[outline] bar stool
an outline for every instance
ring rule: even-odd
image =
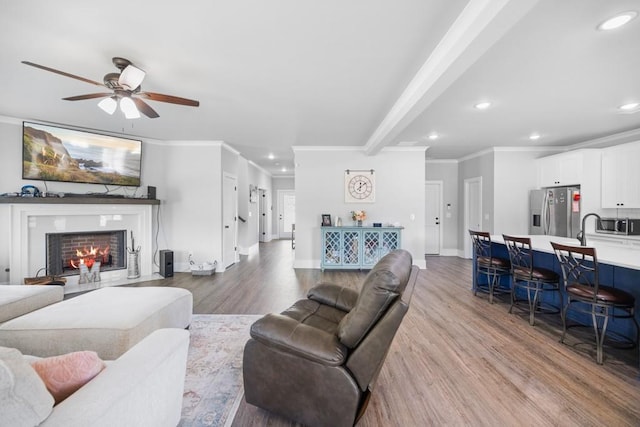
[[[599,284],[599,269],[596,251],[594,247],[571,246],[550,242],[561,265],[567,299],[562,311],[563,330],[561,339],[563,343],[568,326],[582,326],[578,324],[567,326],[567,312],[570,307],[580,313],[590,315],[596,338],[596,360],[598,364],[603,364],[603,345],[609,319],[631,319],[635,325],[636,333],[635,340],[623,336],[620,342],[624,348],[636,348],[640,335],[640,329],[635,318],[635,297],[626,291]]]
[[[510,263],[508,259],[492,256],[492,248],[490,235],[488,232],[484,232],[469,230],[474,249],[475,261],[475,269],[473,277],[473,291],[475,296],[479,290],[489,293],[489,303],[493,303],[493,297],[495,292],[501,292],[510,290],[500,287],[500,278],[510,274]],[[479,285],[478,280],[480,275],[485,275],[487,279],[487,285]]]
[[[518,300],[516,293],[518,288],[526,291],[529,310],[529,322],[532,327],[535,323],[535,312],[556,313],[560,313],[562,306],[562,293],[560,289],[560,276],[555,272],[546,268],[536,267],[534,264],[534,254],[531,247],[531,239],[528,237],[516,237],[503,234],[503,238],[510,257],[512,281],[511,304],[508,312],[511,313],[514,306],[517,302],[525,300]],[[557,307],[541,301],[540,297],[542,292],[557,292],[561,301]]]

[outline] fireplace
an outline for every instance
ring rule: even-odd
[[[104,231],[99,231],[54,233],[46,233],[46,266],[48,274],[63,276],[78,275],[84,267],[91,269],[95,266],[102,272],[115,270],[126,269],[126,230],[114,230]]]

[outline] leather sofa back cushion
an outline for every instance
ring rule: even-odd
[[[392,303],[404,290],[408,281],[412,265],[412,258],[409,252],[402,250],[397,250],[388,254],[378,262],[366,277],[354,308],[342,319],[338,327],[338,336],[343,345],[354,349]]]
[[[50,415],[54,404],[54,400],[47,390],[44,384],[35,371],[19,351],[15,349],[0,346],[0,427],[38,425]]]

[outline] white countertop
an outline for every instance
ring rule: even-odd
[[[632,269],[640,270],[640,246],[619,244],[590,240],[587,234],[587,246],[595,247],[598,260],[601,263]],[[534,235],[526,236],[518,235],[521,237],[530,237],[532,248],[537,251],[550,253],[554,253],[550,243],[552,242],[575,246],[579,246],[579,240],[570,238],[542,235]],[[491,238],[493,242],[505,244],[502,235],[492,235]]]

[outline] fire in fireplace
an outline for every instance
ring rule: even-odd
[[[94,264],[99,263],[100,271],[108,271],[126,268],[126,230],[116,230],[112,231],[98,231],[63,233],[46,233],[47,265],[47,273],[61,276],[78,275],[82,266],[91,269]]]

